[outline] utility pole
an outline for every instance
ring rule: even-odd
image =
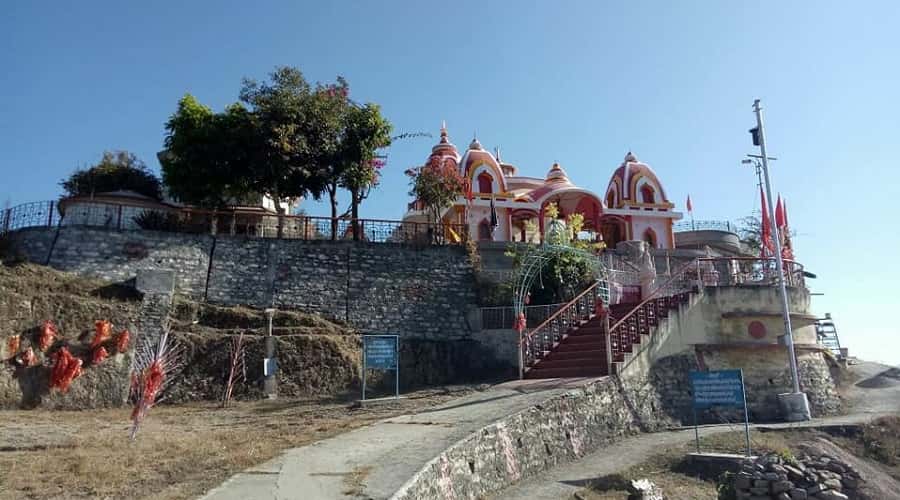
[[[793,340],[789,305],[783,267],[782,252],[779,231],[775,221],[775,212],[768,166],[762,111],[760,100],[756,99],[753,105],[757,121],[757,127],[755,136],[759,144],[769,212],[770,224],[773,230],[777,275],[782,303],[785,337],[789,358],[793,392],[789,394],[779,394],[778,397],[789,421],[810,420],[810,414],[808,402],[805,394],[800,391],[797,365]]]

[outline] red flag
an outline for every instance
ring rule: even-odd
[[[688,212],[692,212],[693,206],[692,208],[692,203],[690,195],[688,195],[686,204],[687,210]]]
[[[465,196],[468,202],[470,203],[474,200],[474,196],[472,188],[472,184],[470,180],[467,180],[465,184]]]
[[[760,257],[765,258],[773,253],[772,250],[771,225],[768,213],[765,195],[761,187],[760,186],[761,206],[762,210],[761,217],[761,242]]]
[[[777,201],[775,212],[775,219],[776,227],[780,229],[784,228],[786,223],[784,214],[782,200],[779,194]]]

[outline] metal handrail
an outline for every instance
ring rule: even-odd
[[[702,277],[704,283],[711,286],[734,285],[770,285],[772,279],[777,279],[776,258],[738,257],[701,257],[698,262],[706,263],[712,268],[712,272],[704,271],[703,267],[698,267],[698,272]],[[800,263],[790,259],[783,259],[786,285],[791,286],[805,287],[804,272],[804,266]],[[762,269],[753,269],[735,272],[730,268],[736,263],[762,263]],[[729,267],[729,272],[721,273],[715,265],[724,263]],[[754,276],[761,278],[754,280]]]
[[[561,329],[555,332],[553,331],[554,327],[566,328],[570,327],[585,318],[577,316],[579,309],[586,312],[588,318],[594,309],[595,304],[582,302],[587,298],[597,300],[594,296],[600,289],[601,281],[596,281],[537,326],[529,331],[520,330],[518,346],[519,352],[519,368],[520,378],[523,378],[526,362],[526,346],[531,348],[531,356],[537,359],[538,355],[534,353],[535,339],[540,335],[543,339],[540,346],[542,349],[545,339],[551,344],[557,341],[564,333]],[[547,335],[542,333],[545,329],[549,331]]]
[[[610,333],[636,313],[639,309],[647,303],[657,298],[660,291],[677,279],[681,279],[684,278],[685,271],[691,266],[696,264],[696,261],[691,261],[683,265],[662,284],[657,287],[644,299],[639,304],[610,327]]]
[[[657,295],[669,285],[678,279],[683,279],[686,273],[692,265],[698,265],[698,259],[684,264],[663,283],[650,293],[646,299],[645,299],[608,329],[607,340],[607,347],[610,373],[612,371],[613,355],[611,342],[612,342],[613,333],[632,318],[636,314],[640,311],[643,311],[645,321],[647,321],[648,311],[643,310],[650,302],[654,302],[655,310],[653,312],[657,319],[659,314],[657,301],[662,298]],[[629,359],[625,360],[622,369],[626,368],[646,347],[642,347]],[[670,307],[671,302],[669,302],[663,306]],[[621,337],[618,344],[621,349]]]

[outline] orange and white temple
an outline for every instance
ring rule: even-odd
[[[550,204],[556,204],[561,219],[577,213],[584,216],[583,231],[589,233],[585,236],[598,241],[601,237],[608,247],[615,247],[619,241],[636,240],[647,241],[653,248],[674,249],[673,222],[681,217],[667,197],[661,182],[650,166],[639,161],[631,151],[613,173],[603,196],[573,183],[559,163],[554,163],[543,178],[520,175],[518,167],[501,159],[500,154],[486,151],[476,138],[461,155],[450,139],[446,127],[442,127],[439,143],[434,146],[427,163],[435,160],[452,163],[470,183],[472,192],[469,196],[462,195],[443,213],[443,222],[467,224],[470,238],[480,241],[540,241],[550,220],[545,211]],[[421,203],[411,202],[403,221],[425,222],[427,216]],[[495,216],[496,224],[492,224],[492,203]]]

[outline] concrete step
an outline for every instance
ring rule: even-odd
[[[597,350],[604,350],[605,352],[606,343],[604,339],[597,339],[597,337],[593,337],[595,340],[591,342],[576,342],[572,343],[567,341],[574,337],[569,337],[563,343],[559,345],[553,350],[552,354],[567,352],[577,352]]]
[[[572,334],[565,338],[562,342],[562,344],[571,344],[589,343],[602,342],[605,337],[599,334]]]
[[[603,367],[605,368],[606,362],[605,355],[601,358],[592,358],[568,359],[558,359],[554,360],[548,359],[543,359],[537,362],[531,369],[539,369],[543,370],[548,369],[577,368],[584,367],[588,368]]]
[[[530,369],[525,374],[525,379],[560,378],[593,377],[606,376],[608,372],[605,367],[592,367],[588,368],[576,368]]]
[[[587,358],[592,359],[605,359],[606,355],[605,344],[603,349],[599,349],[564,351],[553,351],[544,359],[553,361],[557,360],[576,359],[583,359]]]

